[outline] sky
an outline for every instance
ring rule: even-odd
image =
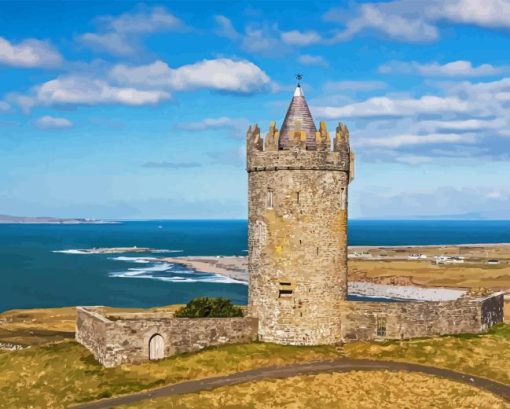
[[[245,169],[245,139],[248,126],[256,122],[265,134],[272,119],[280,126],[296,85],[295,73],[302,73],[304,92],[316,123],[324,119],[332,136],[339,121],[350,129],[352,149],[356,152],[356,177],[350,186],[349,215],[353,218],[473,218],[510,219],[510,58],[510,0],[403,0],[380,2],[237,1],[107,2],[81,1],[38,2],[0,1],[0,214],[114,219],[247,218],[247,175]]]

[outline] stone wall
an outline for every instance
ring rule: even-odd
[[[94,355],[96,359],[106,367],[112,367],[125,363],[136,363],[145,361],[149,359],[149,342],[154,335],[161,335],[164,341],[164,357],[168,357],[176,354],[197,351],[206,347],[234,343],[251,342],[257,340],[257,319],[248,317],[230,318],[201,318],[197,319],[175,318],[172,313],[155,315],[149,314],[120,314],[108,316],[103,315],[98,308],[77,307],[77,317],[76,340],[88,348]]]
[[[437,302],[375,302],[353,301],[345,302],[342,306],[342,340],[346,342],[358,340],[397,339],[403,339],[463,333],[480,333],[485,331],[493,325],[503,321],[503,293],[498,293],[484,298],[462,297],[455,301]]]

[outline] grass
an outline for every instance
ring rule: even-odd
[[[107,369],[98,364],[84,347],[74,342],[67,341],[49,345],[32,347],[21,351],[0,354],[0,408],[62,408],[74,402],[81,402],[133,392],[186,380],[202,378],[217,375],[223,375],[259,367],[288,364],[313,360],[336,358],[338,354],[333,347],[292,347],[258,343],[228,346],[170,358],[161,361],[135,365],[124,365],[120,367]]]
[[[467,263],[455,265],[454,264],[438,265],[426,261],[392,260],[382,261],[349,259],[349,280],[354,281],[366,277],[386,282],[392,278],[407,278],[409,282],[419,285],[430,287],[438,286],[475,288],[482,287],[500,289],[510,289],[510,264],[503,264],[496,266],[481,264],[473,264]]]
[[[510,384],[510,325],[497,325],[488,334],[449,336],[436,338],[378,343],[359,342],[345,345],[341,353],[333,347],[295,347],[258,343],[226,346],[139,365],[126,365],[116,368],[104,369],[84,347],[68,339],[73,335],[75,315],[74,308],[59,309],[12,311],[0,315],[0,342],[20,341],[21,345],[32,345],[28,349],[12,352],[0,351],[0,408],[61,408],[73,403],[88,401],[137,391],[182,381],[232,373],[259,367],[289,364],[306,361],[337,358],[341,356],[414,362],[443,367],[466,373],[484,377]],[[355,389],[372,381],[372,373],[358,374],[360,380],[353,383]],[[292,394],[287,393],[286,385],[293,390],[291,384],[282,383],[280,393],[291,398]],[[239,390],[250,400],[250,388]],[[322,396],[319,390],[316,397],[313,392],[307,395],[316,398]],[[176,401],[175,406],[162,407],[187,407]],[[194,401],[190,400],[189,407],[194,408]],[[337,384],[337,388],[343,388],[342,381]],[[314,386],[307,381],[302,385]],[[108,309],[113,313],[122,310]],[[437,405],[432,407],[454,407]],[[253,394],[258,397],[255,387]],[[407,407],[403,404],[394,407]]]
[[[351,358],[364,358],[413,362],[434,366],[442,367],[499,381],[510,385],[510,325],[500,324],[491,329],[487,334],[474,335],[468,334],[402,341],[388,341],[383,343],[367,342],[359,342],[344,345],[345,355]]]
[[[273,408],[292,409],[364,409],[388,409],[392,408],[425,409],[433,408],[438,409],[463,409],[486,408],[497,409],[510,408],[506,401],[489,393],[470,386],[447,380],[421,374],[398,372],[378,371],[376,372],[356,372],[310,375],[294,377],[280,380],[266,380],[225,387],[199,393],[155,399],[134,404],[117,407],[125,409],[141,408],[146,409],[232,409],[236,408],[257,409]]]

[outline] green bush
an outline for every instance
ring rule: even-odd
[[[193,299],[184,307],[175,312],[175,316],[179,318],[198,318],[209,317],[213,318],[216,317],[220,318],[227,317],[242,317],[243,313],[242,309],[232,304],[231,300],[224,298],[219,298],[199,297]]]

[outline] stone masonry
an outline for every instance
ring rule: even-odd
[[[257,320],[249,317],[227,318],[200,318],[196,319],[182,318],[175,318],[172,313],[141,313],[105,314],[100,307],[77,307],[77,316],[76,340],[88,348],[99,362],[106,367],[113,367],[125,363],[139,363],[149,359],[149,347],[151,338],[158,335],[163,338],[164,351],[163,358],[182,353],[198,351],[209,346],[216,346],[231,343],[243,343],[255,341],[257,337]]]
[[[283,124],[281,136],[273,121],[265,138],[261,137],[258,125],[251,126],[247,133],[247,151],[249,242],[248,270],[250,279],[249,296],[249,315],[259,318],[259,339],[263,341],[301,345],[331,344],[353,340],[409,338],[468,332],[478,333],[503,320],[503,297],[499,293],[485,298],[464,297],[449,302],[373,302],[347,301],[347,230],[348,186],[353,179],[354,155],[349,146],[349,132],[344,124],[339,124],[332,144],[324,121],[316,131],[300,85],[298,85]]]
[[[108,367],[166,357],[185,352],[197,351],[205,347],[259,340],[283,344],[304,345],[332,344],[357,340],[403,339],[461,333],[480,333],[503,320],[503,293],[481,297],[463,296],[454,301],[434,302],[379,302],[347,301],[347,232],[348,186],[354,175],[354,154],[350,149],[348,128],[339,123],[332,142],[324,122],[316,129],[302,91],[298,84],[282,127],[282,139],[273,121],[265,138],[261,138],[259,126],[253,124],[247,132],[248,210],[248,247],[249,297],[248,316],[236,318],[176,318],[170,313],[126,313],[109,314],[99,307],[77,307],[76,340],[88,348],[99,362]]]

